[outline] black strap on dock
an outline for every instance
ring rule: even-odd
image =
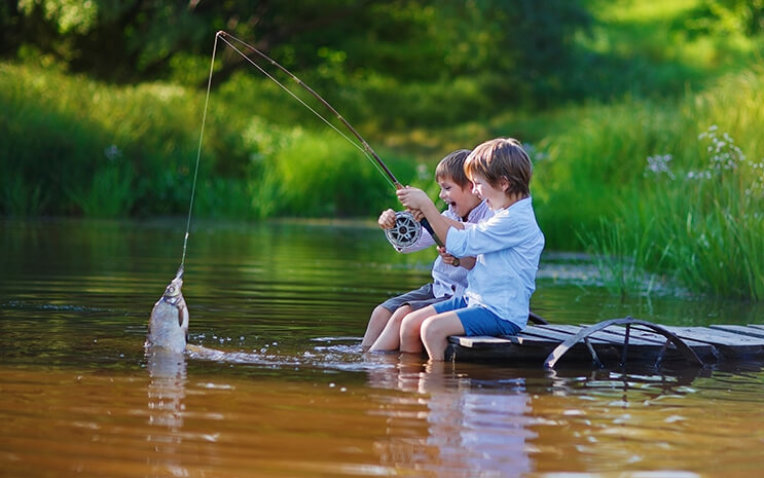
[[[660,362],[669,343],[673,344],[686,360],[691,364],[703,367],[704,363],[692,349],[678,336],[664,328],[653,323],[629,317],[614,319],[601,322],[585,328],[560,344],[547,356],[544,364],[545,368],[550,369],[576,344],[583,341],[590,353],[595,364],[601,367],[601,362],[596,352],[589,342],[589,337],[593,334],[608,327],[615,325],[627,327],[624,339],[624,344],[621,357],[621,366],[626,364],[630,333],[632,325],[640,325],[646,327],[663,336],[667,339],[657,360],[656,367]]]

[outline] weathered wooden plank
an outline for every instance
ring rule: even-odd
[[[666,361],[679,356],[677,352],[670,349],[664,352],[664,341],[660,342],[630,337],[626,358],[627,362],[655,362],[663,354]],[[602,362],[620,362],[624,357],[624,341],[625,335],[609,334],[603,330],[592,333],[587,338]],[[548,324],[531,327],[525,330],[524,333],[556,337],[562,341],[567,340],[581,332],[587,327],[562,324]],[[591,355],[581,340],[570,352],[566,353],[565,361],[586,359],[591,360]],[[569,356],[571,352],[575,352],[576,358]],[[711,346],[705,345],[710,353]]]
[[[516,345],[522,346],[555,345],[561,341],[551,339],[519,334],[515,336],[450,336],[449,341],[462,347],[473,348]]]
[[[737,325],[711,325],[710,328],[738,334],[760,338],[764,338],[764,328],[758,328],[749,326]]]
[[[510,339],[501,337],[489,336],[451,336],[451,342],[467,348],[475,348],[481,346],[506,345],[510,345],[514,342]]]
[[[764,346],[764,338],[746,336],[719,330],[715,330],[709,327],[691,327],[665,326],[664,328],[680,336],[686,336],[694,340],[716,343],[729,346]]]
[[[625,327],[619,326],[615,326],[591,334],[590,337],[600,339],[616,345],[622,345],[625,337]],[[629,339],[629,345],[644,346],[662,346],[666,339],[659,342],[655,340],[647,340],[634,333],[636,331],[632,329]],[[578,326],[551,324],[543,327],[550,329],[574,334],[578,333],[590,325],[584,325]],[[663,337],[658,334],[654,334],[659,337]]]
[[[446,357],[460,361],[488,361],[527,362],[535,364],[541,364],[546,356],[558,345],[559,341],[519,335],[520,336],[504,336],[500,337],[480,336],[473,337],[459,336],[449,336],[449,345],[446,352]]]
[[[701,342],[689,339],[682,339],[688,347],[689,347],[705,362],[716,360],[718,353],[713,345],[705,342]],[[662,347],[668,341],[666,337],[653,331],[645,330],[632,326],[630,332],[630,343],[636,337],[658,344]],[[626,327],[614,327],[603,330],[603,332],[620,336],[622,341],[625,339]],[[674,344],[669,342],[667,349],[667,360],[682,356],[678,353]]]
[[[557,329],[539,325],[539,326],[528,327],[522,331],[522,334],[528,336],[534,336],[544,338],[551,340],[557,340],[560,344],[582,329],[580,327],[572,326],[571,327],[575,328],[576,332],[570,332],[563,330],[557,330]],[[593,338],[589,341],[593,344],[601,344],[612,345],[614,341],[605,340],[598,338]]]
[[[559,324],[532,325],[515,336],[480,336],[476,337],[456,336],[449,337],[448,353],[457,360],[503,360],[516,362],[541,363],[561,343],[582,331],[586,326]],[[731,359],[739,360],[751,357],[764,357],[764,325],[716,325],[708,327],[694,327],[660,326],[679,337],[704,361]],[[673,343],[666,344],[666,338],[653,330],[639,325],[631,325],[627,361],[643,362],[656,360],[665,351],[665,360],[681,357]],[[615,325],[591,334],[587,339],[602,361],[621,360],[626,329],[623,325]],[[579,362],[591,361],[591,355],[584,342],[579,342],[570,349],[564,361]]]
[[[540,367],[545,357],[550,353],[553,348],[551,345],[537,347],[533,346],[504,345],[492,347],[481,347],[475,348],[463,347],[454,343],[449,343],[445,356],[449,360],[479,362],[494,361],[498,361],[504,364],[524,363],[536,367]]]
[[[755,337],[745,336],[720,330],[716,330],[706,327],[690,327],[664,326],[665,329],[670,331],[683,339],[688,339],[713,344],[724,356],[735,357],[764,354],[764,339]]]

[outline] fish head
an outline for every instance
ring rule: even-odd
[[[171,303],[175,303],[183,298],[181,290],[182,289],[183,281],[181,277],[176,277],[168,284],[162,297],[162,299]]]

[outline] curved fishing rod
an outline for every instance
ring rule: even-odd
[[[237,42],[251,51],[287,75],[322,104],[328,110],[356,137],[363,147],[363,149],[371,155],[378,165],[396,188],[397,189],[404,188],[392,172],[368,143],[348,121],[333,107],[322,97],[298,77],[266,54],[255,47],[221,30],[216,34],[220,38],[236,52],[270,79],[276,83],[325,122],[330,125],[325,118],[304,102],[297,97],[287,88],[276,79],[248,57],[236,48],[233,44],[226,40],[226,38]]]
[[[321,96],[289,70],[255,47],[222,30],[217,33],[216,38],[219,38],[267,77],[273,81],[289,94],[352,144],[358,148],[358,144],[351,140],[321,115],[298,97],[290,90],[250,58],[233,45],[230,41],[235,41],[287,75],[317,100],[328,110],[356,137],[363,147],[362,151],[371,155],[378,166],[391,182],[396,189],[403,189],[402,185],[380,157],[354,127],[333,107]],[[420,235],[412,230],[415,226],[416,222],[410,213],[396,213],[396,228],[392,235],[386,233],[388,240],[399,239],[404,241],[408,244],[415,242]],[[444,244],[436,234],[426,219],[422,218],[419,222],[430,234],[436,243],[443,248]]]

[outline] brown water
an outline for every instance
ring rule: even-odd
[[[196,223],[190,236],[184,291],[191,315],[191,342],[223,351],[216,361],[190,357],[149,364],[142,351],[149,312],[178,267],[184,222],[4,221],[0,224],[0,476],[244,476],[633,476],[637,477],[760,476],[764,461],[764,373],[759,362],[698,370],[616,370],[568,369],[558,372],[506,364],[427,364],[422,356],[361,355],[359,345],[370,309],[389,294],[419,286],[428,278],[430,253],[402,256],[392,251],[376,228],[362,224],[271,223],[258,225]],[[628,315],[665,324],[764,323],[761,305],[678,299],[668,290],[664,296],[620,301],[596,286],[596,270],[550,253],[544,257],[533,309],[553,322],[565,323],[591,322]]]

